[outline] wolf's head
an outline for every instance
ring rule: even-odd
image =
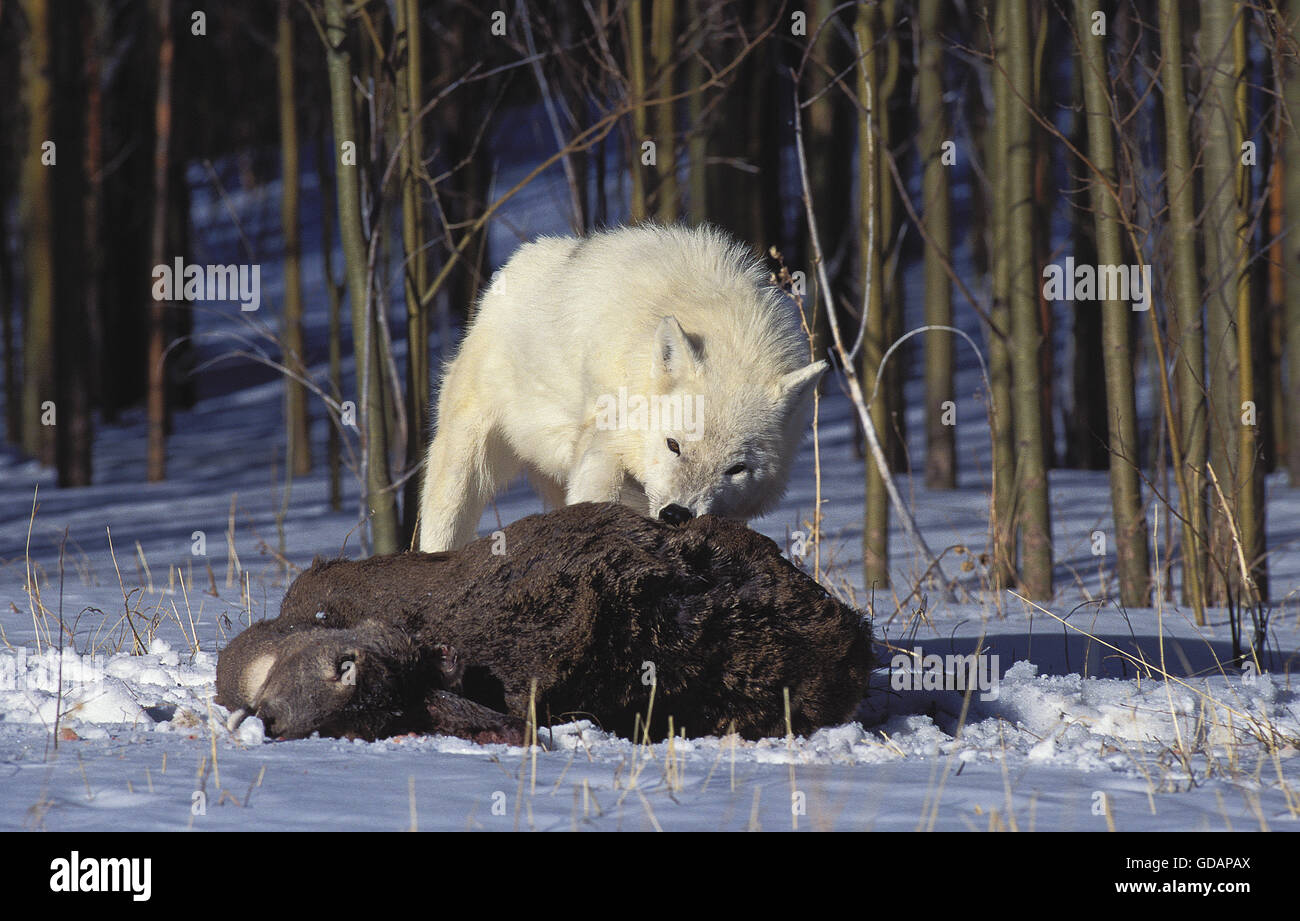
[[[654,393],[650,399],[650,424],[641,431],[643,468],[639,471],[650,515],[677,524],[704,513],[746,520],[765,513],[781,498],[808,418],[814,386],[828,365],[822,360],[792,371],[767,371],[756,365],[723,365],[698,351],[674,317],[663,317],[655,333],[651,359]]]

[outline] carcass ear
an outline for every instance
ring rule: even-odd
[[[779,389],[781,402],[788,406],[799,406],[810,399],[814,388],[829,364],[823,359],[785,375],[779,382]]]
[[[260,696],[277,664],[277,656],[274,652],[264,651],[254,656],[243,666],[238,679],[238,691],[242,705],[254,704],[259,700]]]
[[[698,359],[682,327],[673,316],[665,316],[660,322],[655,333],[652,361],[652,378],[657,382],[665,383],[679,380],[695,372],[697,368]]]

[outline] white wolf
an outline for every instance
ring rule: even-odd
[[[472,540],[485,503],[523,469],[548,506],[587,501],[617,501],[675,524],[706,512],[745,520],[763,513],[780,499],[807,421],[813,389],[827,363],[807,363],[808,347],[795,306],[781,291],[766,285],[763,268],[752,253],[714,228],[644,225],[600,232],[587,238],[547,237],[521,247],[489,285],[456,357],[445,371],[437,411],[436,432],[427,453],[421,494],[419,550],[457,549]]]

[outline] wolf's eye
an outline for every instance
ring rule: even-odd
[[[746,470],[746,467],[744,463],[737,463],[726,471],[726,475],[730,476],[734,476],[738,475]]]
[[[681,451],[679,443],[674,438],[668,438],[666,443],[669,450],[676,455],[680,455]]]

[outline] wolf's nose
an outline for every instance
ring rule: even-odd
[[[693,513],[686,507],[676,504],[671,504],[664,507],[659,513],[659,518],[667,523],[675,525],[680,525],[693,518]]]

